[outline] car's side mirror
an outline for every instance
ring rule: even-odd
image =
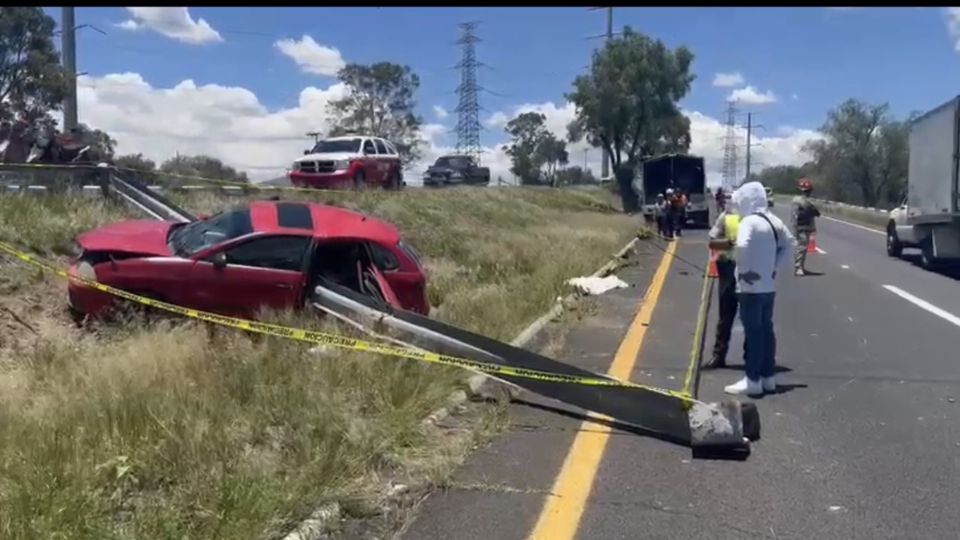
[[[303,151],[303,155],[307,155],[310,154],[310,150],[308,149]]]
[[[219,270],[225,268],[227,264],[227,258],[225,252],[218,252],[213,255],[210,259],[214,267]]]

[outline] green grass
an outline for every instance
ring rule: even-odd
[[[64,315],[64,283],[0,258],[3,308],[19,314],[38,334],[0,313],[0,538],[280,538],[321,504],[335,501],[355,515],[370,512],[381,498],[380,477],[391,475],[441,483],[479,437],[490,429],[497,411],[489,410],[473,423],[474,435],[456,440],[425,430],[420,421],[463,384],[464,371],[337,350],[314,354],[305,345],[273,338],[259,338],[179,320],[134,317],[122,325],[100,325],[90,331],[73,328]],[[429,293],[439,317],[498,338],[510,338],[564,292],[566,278],[591,272],[636,233],[636,222],[612,212],[601,193],[494,189],[315,196],[390,219],[425,257],[431,277]],[[76,232],[129,215],[125,209],[89,198],[0,196],[0,238],[61,261]],[[294,326],[331,329],[329,325],[305,314],[273,313],[266,318]],[[184,201],[189,208],[209,212],[240,202],[193,195]]]
[[[0,240],[18,243],[22,246],[41,254],[54,254],[63,255],[69,253],[75,236],[79,233],[109,222],[137,216],[124,207],[101,198],[82,198],[78,196],[24,194],[0,194]]]

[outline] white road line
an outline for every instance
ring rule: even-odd
[[[816,252],[824,255],[828,253],[819,247],[815,247]]]
[[[946,320],[959,327],[960,327],[960,317],[957,316],[913,295],[893,285],[883,285],[883,287],[891,292],[932,313]]]
[[[824,219],[840,223],[863,230],[869,232],[883,235],[887,234],[885,232],[878,229],[868,227],[847,221],[838,219],[832,217],[826,216],[820,216]]]
[[[850,269],[849,265],[843,264],[845,265],[841,265],[841,268],[844,269]]]

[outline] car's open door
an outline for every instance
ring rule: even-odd
[[[390,285],[378,268],[372,264],[365,265],[358,261],[357,266],[360,278],[360,285],[362,289],[362,293],[398,309],[402,309],[400,301]]]

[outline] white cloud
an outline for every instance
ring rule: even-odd
[[[954,45],[954,49],[958,52],[960,52],[960,7],[950,7],[945,9],[945,15],[947,22],[948,33]]]
[[[78,105],[82,121],[96,128],[105,130],[118,140],[117,153],[141,153],[159,163],[177,154],[209,154],[235,167],[246,170],[256,179],[278,176],[309,144],[308,131],[329,129],[326,104],[346,95],[346,87],[338,82],[327,88],[306,87],[300,92],[298,102],[293,107],[270,110],[261,103],[255,94],[244,88],[210,84],[198,86],[191,80],[185,80],[171,88],[154,88],[137,73],[122,73],[101,77],[79,76]]]
[[[799,98],[798,94],[795,93],[791,95],[792,100],[797,101],[799,101],[800,98]]]
[[[502,111],[496,111],[487,118],[481,121],[483,125],[488,128],[503,128],[509,121],[513,117],[508,117],[506,113]]]
[[[745,104],[759,105],[777,102],[777,98],[772,91],[760,92],[750,84],[748,86],[734,90],[728,95],[727,100]]]
[[[438,120],[442,120],[446,118],[449,114],[447,110],[441,106],[437,105],[433,105],[433,111],[435,116]]]
[[[149,29],[182,42],[192,44],[202,44],[223,41],[222,36],[203,19],[194,20],[186,7],[127,7],[133,18],[114,25],[120,28],[130,30]]]
[[[738,72],[731,73],[716,73],[712,83],[713,86],[718,87],[733,87],[743,85],[745,81],[744,77]]]
[[[320,75],[335,76],[339,70],[345,66],[345,62],[339,50],[334,48],[319,44],[311,36],[304,34],[300,40],[290,39],[284,39],[276,41],[274,46],[291,59],[305,72]]]
[[[254,93],[244,88],[208,84],[199,86],[191,80],[185,80],[170,88],[155,88],[136,73],[121,73],[98,77],[78,76],[78,106],[82,121],[92,127],[104,130],[117,139],[117,154],[141,153],[159,164],[177,154],[207,154],[248,173],[256,182],[283,175],[288,167],[312,143],[306,133],[312,131],[324,132],[331,127],[326,104],[346,96],[348,87],[338,82],[326,88],[306,87],[300,92],[298,102],[290,107],[271,110],[262,104]],[[453,152],[453,148],[445,145],[448,129],[441,124],[431,123],[421,126],[421,136],[426,141],[423,159],[405,171],[406,182],[417,185],[424,169],[440,155]],[[497,147],[485,148],[483,160],[492,170],[508,179],[509,158]]]
[[[140,25],[136,21],[132,19],[128,19],[119,23],[114,23],[115,27],[126,30],[136,30],[140,28]]]
[[[537,104],[528,103],[514,106],[510,113],[503,111],[496,111],[482,121],[487,128],[503,128],[511,120],[522,113],[531,112],[537,112],[542,114],[546,117],[545,124],[547,129],[560,139],[567,139],[567,126],[575,117],[576,112],[574,104],[569,102],[559,107],[553,101]]]

